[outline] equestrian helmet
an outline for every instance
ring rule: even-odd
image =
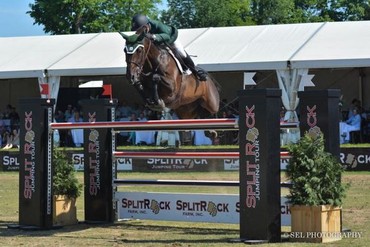
[[[144,15],[140,14],[136,14],[132,19],[132,27],[131,31],[135,31],[137,30],[144,25],[148,24],[149,22],[148,18]]]

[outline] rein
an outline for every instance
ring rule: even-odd
[[[156,72],[157,72],[158,69],[160,65],[160,62],[158,62],[157,66],[154,68],[152,63],[148,57],[148,56],[152,43],[155,47],[155,45],[149,38],[149,48],[148,46],[147,52],[145,56],[144,61],[146,61],[147,60],[149,64],[152,69],[150,72],[146,73],[145,74],[142,70],[141,73],[142,75],[147,76],[147,77]]]
[[[142,61],[142,65],[138,64],[140,63],[130,61],[127,63],[133,64],[139,68],[140,70],[140,74],[141,74],[147,77],[154,73],[154,72],[158,70],[159,66],[159,62],[158,64],[154,71],[152,70],[151,72],[145,73],[143,71],[143,67],[145,63],[145,61],[148,61],[149,64],[152,69],[153,69],[153,66],[150,60],[149,58],[148,60],[148,56],[152,43],[152,42],[149,38],[149,45],[144,54]]]

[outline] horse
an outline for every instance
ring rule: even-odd
[[[217,81],[208,74],[207,81],[199,81],[194,74],[185,74],[167,46],[163,44],[158,44],[147,37],[148,27],[143,26],[133,35],[120,34],[126,41],[125,51],[127,67],[126,76],[129,82],[136,88],[148,107],[154,110],[160,111],[166,107],[173,110],[180,119],[191,119],[208,117],[217,113],[219,109],[219,93],[220,87]]]

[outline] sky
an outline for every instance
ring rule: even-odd
[[[34,20],[26,12],[30,10],[29,5],[30,3],[34,4],[34,0],[0,0],[0,37],[9,37],[32,36],[39,36],[46,35],[43,30],[43,26],[33,24]],[[166,6],[166,1],[162,1],[165,2],[162,6]]]
[[[31,36],[35,36],[46,35],[43,30],[43,27],[38,25],[33,25],[34,20],[26,12],[30,10],[29,5],[30,3],[34,3],[34,0],[0,0],[0,37],[8,37]]]

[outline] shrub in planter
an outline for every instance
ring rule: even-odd
[[[341,176],[343,172],[343,168],[339,161],[336,157],[324,150],[324,140],[321,134],[317,136],[306,133],[298,143],[288,145],[287,148],[291,156],[286,172],[292,183],[289,194],[287,198],[292,205],[291,209],[292,217],[292,232],[300,232],[303,237],[297,240],[320,242],[327,242],[340,239],[341,221],[341,207],[345,193],[345,186],[341,182]],[[307,232],[321,232],[312,237],[306,236]],[[336,236],[336,238],[325,238],[329,236]],[[329,232],[335,232],[335,234],[329,234]]]
[[[75,202],[76,204],[76,198],[81,195],[82,188],[82,184],[80,184],[75,174],[74,166],[63,151],[55,149],[53,153],[53,164],[54,168],[53,185],[54,202],[53,209],[53,217],[54,225],[68,225],[77,223],[77,216]]]

